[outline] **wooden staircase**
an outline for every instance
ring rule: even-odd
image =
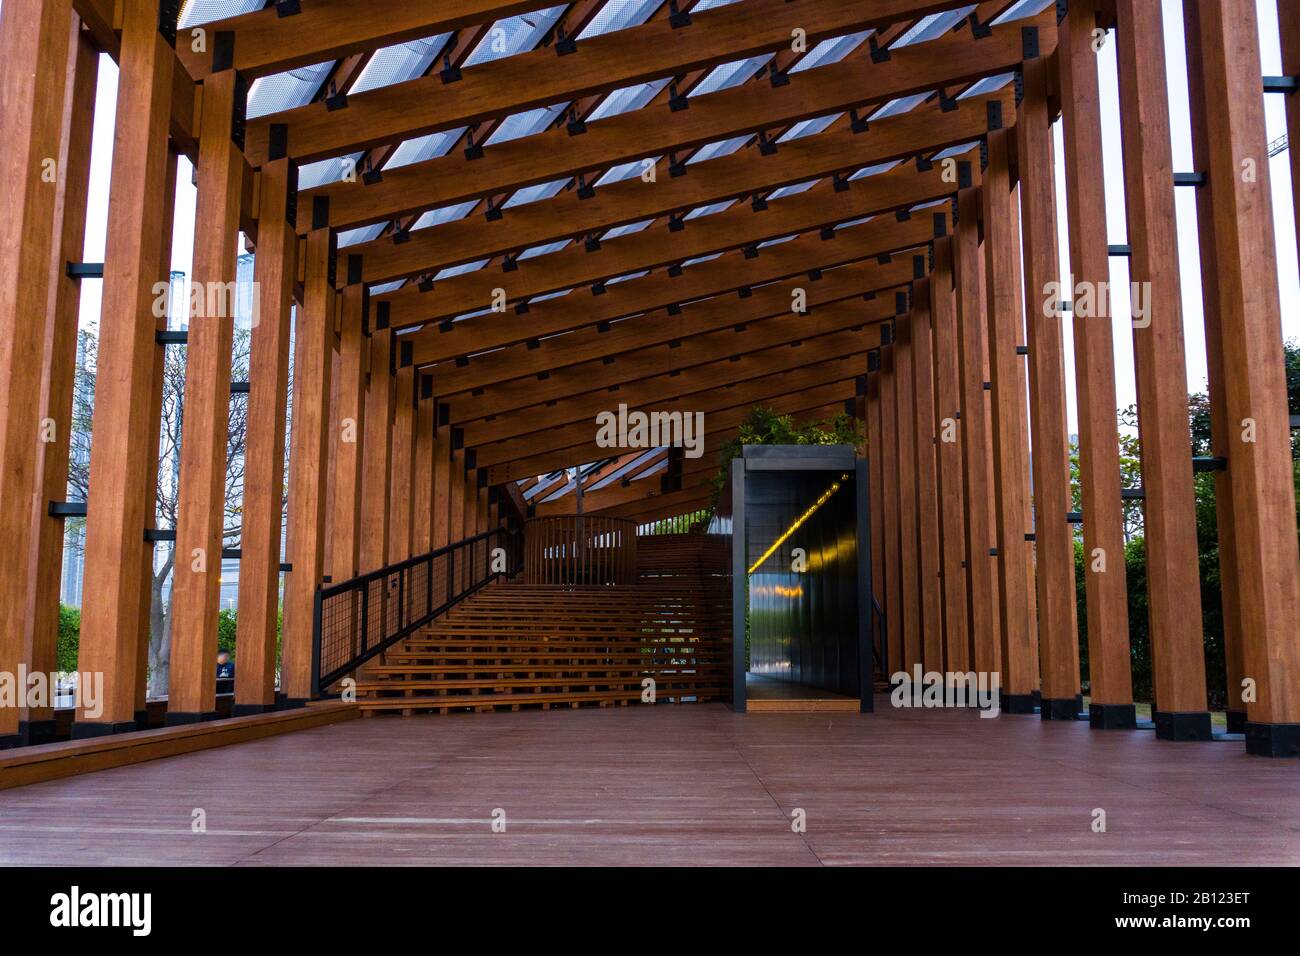
[[[358,702],[364,714],[471,711],[504,709],[626,705],[643,702],[652,679],[654,703],[728,699],[730,695],[730,604],[728,581],[719,574],[726,553],[706,535],[647,536],[638,539],[638,583],[613,586],[572,586],[505,583],[488,586],[385,653],[381,661],[367,665],[357,677]]]

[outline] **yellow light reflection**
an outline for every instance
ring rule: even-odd
[[[842,473],[839,480],[835,481],[807,510],[786,529],[757,561],[749,568],[748,573],[752,575],[762,564],[769,557],[801,526],[824,504],[837,492],[848,477],[848,473]]]

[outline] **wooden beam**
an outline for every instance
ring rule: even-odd
[[[955,193],[955,185],[945,178],[941,165],[923,173],[906,166],[854,181],[847,192],[834,193],[832,183],[822,182],[808,191],[775,201],[761,214],[748,205],[737,205],[725,211],[691,220],[676,233],[653,228],[603,241],[595,252],[588,252],[585,245],[573,245],[555,252],[518,262],[512,272],[482,269],[432,284],[432,288],[412,284],[377,297],[392,302],[395,326],[448,317],[518,302],[543,294],[570,289],[719,252],[728,251],[872,215],[933,201]],[[427,252],[407,250],[414,242],[388,242],[370,252],[364,261],[364,281],[374,283],[415,275],[427,270]]]
[[[993,471],[996,491],[996,522],[1001,616],[1002,676],[1005,710],[1012,713],[1032,713],[1037,673],[1033,666],[1036,635],[1031,625],[1030,604],[1033,599],[1032,574],[1025,541],[1028,500],[1026,448],[1022,440],[1025,398],[1021,385],[1017,340],[1024,322],[1014,261],[1020,240],[1013,230],[1011,185],[1007,157],[1010,131],[999,130],[989,135],[987,168],[982,189],[989,354],[992,388]]]
[[[1192,81],[1192,110],[1201,114],[1204,132],[1196,155],[1206,161],[1212,213],[1200,226],[1211,234],[1219,320],[1207,345],[1221,350],[1223,390],[1231,438],[1225,442],[1235,535],[1235,568],[1244,641],[1245,676],[1256,682],[1254,699],[1247,698],[1247,752],[1267,756],[1300,756],[1300,647],[1295,639],[1295,624],[1300,618],[1300,563],[1297,559],[1296,509],[1278,292],[1275,281],[1276,255],[1264,111],[1256,89],[1261,70],[1258,27],[1254,8],[1246,4],[1214,5],[1195,0],[1185,8],[1189,44],[1200,67]]]
[[[811,383],[803,382],[799,387],[791,383],[803,380],[788,372],[758,379],[756,383],[714,389],[688,399],[678,399],[670,393],[638,407],[643,411],[673,411],[714,413],[741,405],[749,406],[759,399],[788,393],[798,387],[809,388]],[[552,447],[565,447],[584,444],[589,438],[595,438],[600,429],[594,412],[582,420],[558,424],[517,437],[478,446],[475,450],[477,463],[488,467],[531,456]],[[854,369],[841,360],[822,374],[836,376],[813,381],[813,385],[854,377]],[[601,411],[617,411],[618,403],[616,394],[609,397]]]
[[[319,102],[262,117],[248,125],[249,155],[255,166],[266,160],[271,124],[287,126],[290,155],[304,162],[482,122],[506,115],[738,60],[787,47],[798,30],[812,42],[957,5],[960,0],[864,0],[848,6],[828,0],[751,0],[692,15],[692,23],[682,30],[662,19],[583,40],[563,69],[556,68],[556,49],[541,48],[465,69],[463,79],[449,85],[434,74],[348,96],[342,108]]]
[[[811,313],[788,315],[630,353],[614,361],[589,363],[551,373],[543,380],[523,380],[487,390],[479,397],[463,393],[453,397],[452,422],[464,424],[487,417],[496,419],[466,428],[468,444],[479,444],[490,435],[517,434],[564,419],[556,403],[598,390],[631,389],[636,395],[663,382],[663,376],[674,376],[676,386],[684,387],[691,382],[717,385],[719,373],[727,380],[743,379],[747,373],[798,364],[798,356],[758,355],[799,341],[818,354],[824,354],[826,336],[836,336],[887,317],[887,308],[879,304],[844,301],[824,306]],[[529,408],[522,416],[516,411]]]
[[[1063,314],[1059,308],[1060,259],[1057,238],[1056,166],[1048,104],[1050,62],[1044,56],[1026,61],[1023,67],[1023,94],[1016,123],[1018,167],[1021,190],[1022,233],[1030,405],[1033,524],[1042,683],[1040,715],[1045,719],[1075,720],[1082,706],[1076,614],[1073,532],[1065,516],[1072,508],[1065,387]]]
[[[1132,686],[1126,579],[1121,567],[1124,553],[1123,520],[1117,435],[1115,369],[1111,314],[1097,58],[1092,46],[1097,14],[1096,0],[1075,0],[1061,24],[1058,48],[1070,262],[1073,282],[1061,295],[1071,298],[1079,439],[1079,477],[1081,494],[1091,727],[1128,729],[1135,726]],[[1080,290],[1089,296],[1090,309],[1084,309]]]
[[[234,34],[234,68],[252,79],[392,45],[451,32],[548,7],[547,0],[446,0],[436,5],[413,4],[406,0],[369,0],[364,11],[358,11],[352,0],[310,0],[292,14],[280,14],[276,5],[203,24],[206,35],[206,50],[195,53],[192,42],[179,43],[177,53],[196,80],[203,80],[212,69],[213,38],[221,33]]]
[[[926,671],[942,672],[954,668],[945,668],[945,643],[939,522],[937,451],[938,436],[935,421],[935,399],[933,366],[932,285],[928,276],[913,283],[914,295],[910,318],[910,350],[912,361],[913,404],[910,413],[914,420],[916,494],[919,506],[917,527],[920,595],[920,619],[922,660]]]
[[[792,75],[790,84],[776,88],[749,84],[690,99],[689,109],[672,112],[660,104],[587,123],[585,134],[570,137],[564,124],[540,134],[485,147],[483,157],[469,162],[459,153],[384,171],[382,181],[368,185],[362,182],[338,183],[305,192],[305,198],[327,195],[336,226],[371,221],[371,217],[393,218],[573,176],[630,162],[687,150],[702,145],[909,94],[953,86],[1016,68],[1023,55],[1022,27],[1037,28],[1040,48],[1046,53],[1055,46],[1055,18],[1049,11],[1032,19],[992,27],[988,37],[973,44],[967,32],[891,51],[889,60],[879,63],[861,57]]]
[[[331,523],[332,544],[330,572],[332,583],[349,580],[360,574],[361,509],[366,432],[365,381],[369,358],[370,341],[366,333],[367,296],[363,284],[353,283],[345,286],[341,297],[339,326],[337,435],[331,487],[333,517]]]
[[[952,238],[935,242],[935,268],[930,280],[933,341],[932,366],[935,385],[935,405],[932,418],[936,436],[937,493],[939,497],[941,583],[943,596],[943,624],[946,670],[965,673],[971,669],[969,614],[967,583],[966,520],[961,447],[959,443],[961,398],[959,337],[953,281]]]
[[[989,103],[995,103],[1008,114],[1015,106],[1010,88],[985,96],[961,101],[958,110],[942,114],[937,104],[876,122],[863,134],[854,133],[849,124],[781,144],[772,156],[759,157],[755,148],[743,149],[729,155],[690,166],[688,175],[671,176],[667,157],[660,157],[650,184],[641,175],[600,187],[589,199],[572,189],[546,200],[501,210],[499,221],[473,216],[402,234],[400,245],[389,235],[347,248],[340,255],[362,254],[373,274],[384,274],[386,260],[417,263],[419,270],[434,273],[439,269],[526,250],[557,241],[599,235],[608,229],[693,209],[836,174],[850,175],[863,168],[978,139],[987,129]]]
[[[329,228],[315,228],[308,236],[304,257],[305,265],[304,300],[296,315],[288,522],[288,557],[293,569],[286,577],[283,621],[281,689],[289,703],[303,702],[312,694],[313,620],[315,594],[323,580],[324,536],[329,416],[330,374],[335,297],[329,278],[334,239]]]
[[[1187,389],[1169,116],[1161,10],[1147,3],[1117,0],[1117,53],[1131,279],[1145,303],[1146,315],[1133,321],[1134,355],[1144,500],[1143,505],[1156,734],[1160,739],[1209,739],[1199,574],[1187,399]]]
[[[514,458],[489,467],[489,485],[498,485],[524,476],[544,474],[559,468],[590,462],[629,450],[605,448],[593,440],[573,442],[576,430],[566,429],[564,435],[557,430],[549,435],[545,444],[550,446],[527,457]],[[778,413],[805,413],[813,408],[832,407],[842,411],[842,401],[852,395],[853,379],[847,378],[843,381],[826,384],[817,388],[786,396],[764,403]],[[705,416],[705,434],[734,428],[751,411],[747,406]],[[592,427],[587,434],[595,433]]]
[[[936,232],[935,220],[917,215],[902,224],[885,219],[835,230],[829,241],[812,234],[758,250],[756,258],[729,256],[695,264],[675,277],[662,272],[607,285],[601,295],[574,294],[537,303],[524,314],[509,311],[468,318],[446,327],[426,327],[415,334],[416,364],[443,362],[487,350],[535,342],[541,352],[564,351],[573,339],[548,341],[545,337],[582,328],[631,317],[682,303],[688,315],[702,307],[689,305],[703,298],[747,291],[764,302],[762,287],[776,281],[808,276],[814,269],[828,273],[833,267],[871,257],[892,255],[928,242]],[[500,374],[489,380],[489,369],[516,369],[521,349],[515,349],[506,356],[475,355],[469,367],[483,369],[484,379],[468,383],[451,379],[452,391],[513,377]],[[574,349],[573,361],[602,357],[603,349],[582,353]],[[435,379],[435,391],[447,394],[441,374]],[[610,326],[617,336],[628,335],[623,326]],[[566,364],[565,359],[547,359],[547,366]],[[907,270],[914,252],[901,257]],[[944,216],[945,231],[950,221]]]
[[[51,673],[57,670],[57,645],[65,520],[49,515],[48,504],[66,497],[76,363],[80,281],[67,275],[66,262],[80,260],[84,243],[98,52],[75,16],[64,29],[71,34],[66,72],[66,91],[60,118],[58,176],[52,221],[51,260],[47,264],[47,303],[43,330],[39,417],[43,425],[43,440],[35,447],[37,484],[30,516],[32,523],[31,571],[28,580],[20,659],[34,672]],[[23,743],[44,743],[53,738],[53,708],[48,706],[25,708],[16,729]]]
[[[173,579],[172,635],[167,722],[173,725],[210,719],[215,712],[215,666],[225,512],[225,488],[235,296],[236,251],[243,167],[238,145],[231,140],[231,123],[242,91],[233,69],[211,75],[206,84],[197,173],[201,186],[197,205],[184,397],[184,411],[176,537],[177,558]]]
[[[296,171],[288,158],[271,161],[262,170],[259,191],[259,241],[254,266],[258,309],[250,347],[248,415],[244,471],[236,667],[236,713],[259,713],[274,707],[279,619],[285,440],[292,299],[296,266],[297,245],[291,202],[296,185]]]
[[[140,600],[144,562],[145,497],[137,489],[154,487],[156,477],[148,466],[152,412],[139,398],[151,394],[156,356],[155,282],[167,289],[166,275],[159,275],[160,251],[172,222],[162,219],[166,204],[158,200],[169,180],[167,139],[174,53],[157,30],[157,5],[146,0],[130,0],[123,5],[117,107],[102,299],[94,430],[98,440],[92,446],[85,561],[97,571],[83,592],[79,669],[104,673],[106,700],[97,719],[79,709],[72,736],[80,738],[134,729],[139,643],[148,631]],[[21,73],[6,56],[7,73]]]
[[[867,349],[866,335],[860,332],[828,337],[835,340],[815,350],[811,344],[795,349],[774,349],[774,358],[785,358],[785,362],[734,375],[722,367],[716,371],[711,385],[706,381],[680,382],[683,377],[665,376],[654,382],[654,387],[625,393],[594,392],[566,405],[563,415],[556,415],[549,427],[557,429],[561,425],[586,425],[593,433],[598,430],[597,416],[603,412],[615,412],[621,404],[631,409],[671,405],[688,411],[712,412],[741,405],[752,405],[765,399],[822,384],[828,375],[842,376],[845,372],[844,360],[850,356],[861,356]],[[494,445],[480,445],[481,453],[490,458],[494,453]],[[545,432],[545,424],[513,435]]]

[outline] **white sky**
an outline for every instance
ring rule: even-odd
[[[84,261],[103,262],[118,68],[108,56],[101,56],[92,159],[91,182]],[[1176,190],[1189,391],[1205,389],[1206,369],[1194,188]],[[1300,338],[1300,285],[1288,155],[1285,151],[1270,162],[1284,338]],[[1114,37],[1099,53],[1109,243],[1126,243],[1122,168]],[[1175,170],[1192,171],[1181,0],[1163,0]],[[1112,258],[1110,279],[1116,292],[1112,303],[1117,377],[1117,405],[1122,407],[1135,402],[1131,331],[1127,297],[1128,260]],[[183,157],[179,168],[171,269],[188,273],[192,265],[195,192],[190,163]],[[1257,0],[1260,25],[1263,75],[1282,73],[1275,0]],[[1058,123],[1057,148],[1058,217],[1061,235],[1062,279],[1068,271],[1068,245],[1065,232],[1064,179]],[[98,324],[100,280],[84,280],[80,315],[83,326]],[[1284,101],[1281,95],[1265,96],[1269,142],[1285,133]],[[1073,369],[1072,334],[1065,334],[1068,416],[1071,433],[1077,430]]]

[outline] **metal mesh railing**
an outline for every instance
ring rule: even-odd
[[[523,561],[521,533],[494,529],[437,550],[318,590],[316,598],[313,634],[313,696],[317,696],[365,662],[497,578],[515,576]]]

